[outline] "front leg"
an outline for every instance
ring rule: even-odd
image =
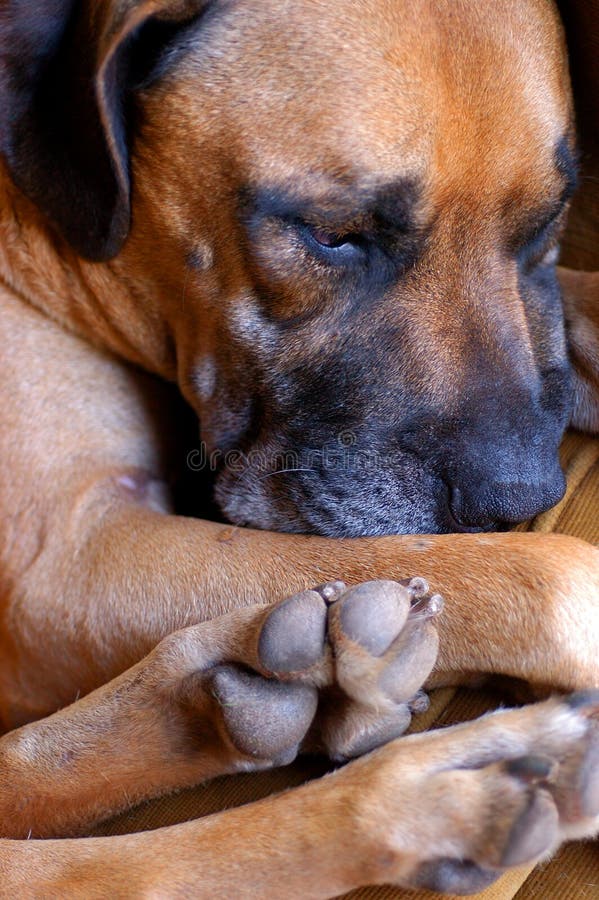
[[[419,689],[434,665],[438,643],[434,621],[441,609],[440,597],[428,596],[420,578],[404,586],[391,582],[372,582],[348,590],[339,582],[295,595],[275,605],[250,607],[170,635],[144,660],[107,685],[47,719],[20,728],[0,739],[0,837],[61,836],[87,830],[96,822],[136,802],[222,775],[292,762],[301,747],[323,750],[336,759],[356,756],[406,731],[413,709],[423,709],[424,696]]]
[[[6,724],[14,726],[47,714],[113,678],[139,660],[170,633],[255,602],[273,602],[317,582],[342,577],[350,584],[373,578],[399,580],[416,571],[445,598],[445,614],[440,625],[441,651],[428,687],[465,683],[482,675],[501,674],[566,691],[599,686],[599,550],[581,541],[566,536],[525,534],[453,535],[419,538],[401,537],[340,541],[237,530],[209,523],[167,515],[121,502],[105,514],[82,545],[58,546],[32,592],[16,593],[3,620],[11,625],[1,637],[8,649],[0,662],[3,710]]]
[[[6,350],[0,381],[0,521],[0,723],[7,729],[46,715],[103,685],[139,661],[170,633],[248,605],[266,603],[339,576],[353,584],[375,578],[400,580],[417,571],[446,598],[446,611],[441,628],[441,651],[435,675],[436,684],[465,681],[473,673],[501,673],[568,690],[597,684],[596,652],[599,645],[599,567],[597,550],[573,538],[522,534],[406,536],[352,540],[336,540],[252,531],[171,515],[164,477],[163,438],[168,426],[160,385],[97,351],[7,295],[1,295],[0,337]],[[35,346],[35,385],[20,348]]]
[[[328,776],[265,800],[170,828],[119,837],[53,841],[0,841],[0,873],[8,895],[26,898],[69,896],[73,900],[142,897],[262,898],[276,900],[329,898],[364,885],[392,883],[408,887],[424,887],[454,895],[480,892],[509,868],[545,859],[566,839],[595,836],[599,829],[599,696],[587,694],[493,714],[471,723],[399,739]]]

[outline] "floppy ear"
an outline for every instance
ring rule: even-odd
[[[93,261],[107,260],[119,252],[130,226],[129,111],[132,79],[150,65],[144,55],[158,52],[162,42],[173,38],[177,26],[190,22],[209,5],[207,0],[36,0],[4,0],[0,5],[0,146],[15,184],[37,204],[79,254]]]

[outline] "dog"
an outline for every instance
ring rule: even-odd
[[[125,897],[202,896],[329,897],[366,884],[388,883],[454,892],[477,892],[511,866],[542,859],[566,839],[596,834],[599,828],[599,559],[597,549],[570,537],[505,533],[505,528],[557,503],[565,489],[557,450],[567,424],[599,432],[598,275],[562,271],[558,287],[557,246],[576,179],[575,129],[565,46],[558,13],[548,0],[457,2],[198,0],[6,0],[0,10],[1,207],[0,250],[2,561],[0,685],[0,869],[3,896]],[[348,763],[324,779],[242,808],[158,831],[107,839],[75,837],[133,803],[219,775],[284,764],[308,748]],[[452,728],[401,738],[413,712],[426,704],[421,689],[480,680],[493,673],[517,678],[557,696]],[[199,519],[202,475],[191,471],[200,451],[221,519]],[[190,444],[180,395],[198,418],[201,444]],[[190,515],[180,515],[171,474],[178,468],[191,474],[179,492]]]

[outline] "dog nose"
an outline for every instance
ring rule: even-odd
[[[531,518],[555,505],[563,496],[565,489],[565,480],[560,468],[556,468],[551,478],[540,483],[478,481],[474,478],[471,483],[452,487],[450,497],[450,511],[457,524],[466,528],[485,530],[493,527],[500,523],[514,524]]]

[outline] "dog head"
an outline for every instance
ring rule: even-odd
[[[84,258],[106,261],[129,280],[139,277],[149,307],[172,339],[181,389],[198,414],[207,451],[217,470],[216,497],[228,519],[258,527],[339,535],[480,530],[524,519],[556,503],[565,487],[556,452],[569,415],[570,381],[556,273],[557,243],[575,176],[572,111],[564,43],[556,11],[544,0],[492,3],[301,0],[283,5],[262,0],[85,3],[47,1],[44,40],[23,12],[32,4],[9,1],[2,38],[16,46],[0,84],[0,97],[12,114],[3,127],[3,150],[15,180]]]

